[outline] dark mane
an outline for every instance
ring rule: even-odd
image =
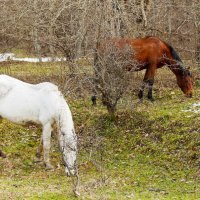
[[[181,62],[182,64],[182,60],[181,59],[173,47],[168,44],[166,44],[169,48],[172,55],[175,60]]]

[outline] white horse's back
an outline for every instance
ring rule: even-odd
[[[27,83],[6,75],[0,75],[0,116],[1,116],[10,120],[17,123],[23,123],[29,121],[31,121],[42,124],[47,122],[49,120],[53,120],[58,114],[61,101],[61,94],[57,86],[51,83],[47,82],[41,83],[36,85]]]
[[[16,86],[25,87],[29,87],[36,90],[40,90],[40,89],[44,90],[55,91],[59,91],[57,86],[55,84],[48,82],[44,82],[37,84],[33,84],[27,83],[13,77],[6,75],[2,74],[4,75],[0,75],[0,86],[3,85],[9,87],[7,88],[12,88]]]

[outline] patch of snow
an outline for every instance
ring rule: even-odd
[[[64,61],[67,59],[63,58],[59,58],[55,57],[57,58],[47,57],[42,57],[41,60],[41,62],[57,62]],[[14,61],[18,61],[31,62],[40,62],[40,59],[38,58],[16,58],[14,56],[12,60]]]
[[[14,57],[16,56],[12,53],[2,53],[4,54],[0,54],[0,62],[11,60],[13,61],[17,61],[32,62],[36,63],[37,62],[55,62],[66,61],[66,58],[50,57],[42,57],[41,60],[38,58],[27,58],[29,57],[24,58],[20,58]]]
[[[2,53],[4,54],[0,54],[0,62],[11,60],[13,59],[14,55],[13,53]]]
[[[193,103],[189,108],[189,109],[182,110],[182,111],[187,112],[200,113],[200,102],[198,103]]]

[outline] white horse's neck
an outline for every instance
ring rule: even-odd
[[[67,104],[62,96],[61,97],[61,101],[60,114],[58,120],[59,130],[60,128],[59,135],[59,141],[61,150],[63,155],[63,159],[66,165],[65,172],[69,175],[76,173],[74,168],[77,154],[77,137],[75,133],[73,121],[71,112]]]
[[[61,129],[61,131],[66,132],[70,137],[71,133],[73,136],[74,129],[74,125],[71,112],[69,108],[69,107],[64,99],[65,98],[61,96],[61,103],[59,119],[59,125]]]
[[[66,150],[68,149],[72,149],[76,150],[77,148],[77,137],[75,133],[74,125],[71,112],[66,101],[65,101],[63,96],[59,96],[61,97],[61,104],[59,113],[58,124],[60,132],[59,134],[60,136],[60,144],[61,148]]]

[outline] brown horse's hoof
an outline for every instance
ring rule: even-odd
[[[152,98],[148,98],[149,101],[153,103],[155,100]]]
[[[4,154],[3,153],[0,157],[5,158],[6,158],[6,155]]]
[[[0,157],[5,158],[6,158],[6,156],[0,149]]]

